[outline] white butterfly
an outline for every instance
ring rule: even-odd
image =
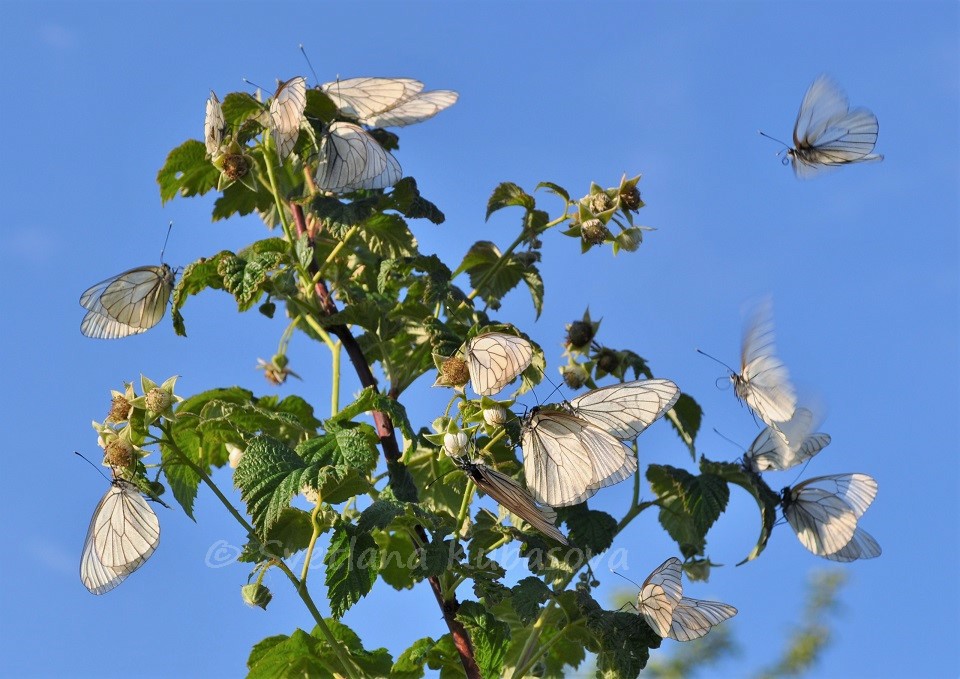
[[[798,407],[792,419],[787,422],[780,424],[778,430],[768,426],[761,431],[743,457],[744,466],[752,472],[775,471],[786,470],[804,462],[814,456],[830,443],[831,437],[824,433],[812,433],[814,416],[808,408]]]
[[[419,81],[407,78],[392,78],[362,77],[326,83],[319,87],[334,103],[341,113],[356,119],[362,124],[372,127],[398,127],[421,122],[432,117],[458,100],[458,93],[447,90],[422,92],[424,85]]]
[[[298,76],[280,84],[269,108],[272,125],[272,134],[280,159],[284,159],[292,150],[298,138],[306,104],[306,81],[304,77]]]
[[[81,295],[80,304],[88,310],[81,322],[81,332],[86,336],[94,338],[120,338],[144,332],[158,323],[164,314],[173,287],[175,275],[167,263],[159,266],[146,266],[134,268],[92,286]]]
[[[121,478],[115,478],[95,509],[88,528],[81,558],[80,571],[81,581],[90,592],[98,595],[110,591],[146,562],[155,550],[159,542],[160,526],[155,513],[141,495],[135,485]]]
[[[627,382],[593,390],[571,400],[567,406],[571,413],[621,440],[629,440],[635,438],[650,425],[673,407],[680,395],[680,391],[676,384],[667,379],[649,379]]]
[[[794,148],[787,151],[796,175],[801,178],[808,178],[825,168],[859,162],[878,161],[883,159],[882,155],[872,153],[877,139],[879,127],[876,115],[864,108],[849,109],[849,103],[846,96],[828,76],[820,75],[807,91],[800,107],[793,132]]]
[[[225,120],[220,102],[215,93],[211,90],[210,95],[206,103],[206,108],[204,128],[204,137],[207,155],[211,157],[217,156],[222,144],[225,125]]]
[[[781,492],[781,500],[784,516],[797,535],[803,546],[815,554],[840,561],[877,557],[880,552],[879,546],[873,538],[858,528],[858,521],[877,495],[877,483],[872,477],[861,473],[816,476],[793,487],[786,487]]]
[[[682,565],[679,559],[675,557],[671,557],[664,562],[649,575],[644,582],[638,595],[637,608],[639,613],[653,630],[661,637],[667,637],[670,632],[675,610],[682,598],[682,586],[681,581]]]
[[[744,333],[741,351],[741,371],[730,375],[736,396],[741,400],[768,425],[779,430],[781,424],[789,421],[794,415],[797,399],[786,368],[775,353],[771,304],[768,298],[757,307]]]
[[[668,635],[672,639],[683,642],[703,637],[716,625],[736,615],[738,611],[734,606],[718,602],[700,600],[686,597],[682,597],[673,612],[673,618]]]
[[[530,365],[533,355],[533,349],[529,341],[521,337],[498,332],[490,332],[474,337],[466,343],[465,354],[472,388],[478,395],[485,396],[496,394],[512,382]]]
[[[451,457],[461,469],[467,473],[480,490],[491,497],[499,504],[528,523],[538,531],[564,545],[568,545],[568,540],[555,526],[557,515],[552,507],[538,505],[526,490],[521,487],[514,479],[478,462],[469,462],[465,458]]]
[[[318,188],[329,191],[344,193],[360,189],[381,189],[390,187],[402,178],[402,168],[392,154],[387,151],[367,132],[355,124],[337,121],[331,124],[321,138],[315,181]]]

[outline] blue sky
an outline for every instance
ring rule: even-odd
[[[474,239],[511,242],[518,215],[505,211],[484,223],[485,200],[496,183],[554,181],[581,195],[592,181],[613,186],[623,173],[643,173],[641,222],[654,227],[638,253],[613,257],[606,249],[578,257],[576,243],[551,233],[545,248],[546,311],[537,323],[521,290],[509,297],[499,317],[521,326],[545,347],[552,371],[560,361],[563,326],[589,306],[607,344],[632,347],[699,401],[706,411],[700,451],[714,459],[735,459],[740,452],[710,429],[748,445],[757,427],[729,390],[715,388],[723,369],[693,352],[697,346],[732,363],[738,358],[742,304],[769,293],[774,298],[779,351],[799,385],[828,404],[831,443],[804,475],[862,471],[877,477],[881,491],[862,523],[885,549],[880,559],[850,565],[834,641],[817,676],[956,676],[958,610],[958,313],[958,158],[958,5],[954,3],[471,3],[389,4],[5,2],[0,33],[5,161],[0,168],[4,227],[0,233],[0,270],[8,381],[0,396],[8,439],[2,485],[2,667],[18,676],[239,676],[253,642],[312,624],[298,600],[278,577],[269,611],[247,609],[238,597],[247,569],[204,565],[211,545],[241,543],[244,535],[208,493],[200,493],[196,525],[177,511],[161,511],[162,541],[152,560],[113,593],[94,598],[81,586],[76,571],[87,521],[106,483],[71,452],[98,453],[89,420],[104,418],[111,389],[144,373],[158,381],[178,373],[183,394],[235,384],[272,394],[254,364],[272,354],[284,326],[254,314],[238,316],[230,299],[212,292],[191,300],[185,310],[190,338],[175,337],[168,320],[146,335],[123,341],[93,341],[80,336],[78,296],[88,285],[133,266],[156,262],[168,220],[175,223],[165,259],[175,266],[264,236],[255,219],[210,223],[211,197],[161,205],[154,178],[169,149],[201,133],[203,106],[210,87],[220,94],[309,72],[296,46],[304,43],[322,80],[363,75],[408,76],[462,93],[458,105],[427,123],[402,131],[399,161],[448,216],[445,225],[415,224],[421,247],[455,263]],[[724,567],[689,594],[734,603],[741,611],[731,624],[744,652],[725,669],[739,675],[772,661],[798,616],[807,574],[833,565],[807,553],[786,526],[779,526],[762,558],[741,568]],[[796,180],[757,129],[788,140],[804,89],[823,71],[835,76],[855,105],[866,105],[879,116],[882,163],[849,167],[805,183]],[[345,618],[372,647],[387,646],[395,655],[417,638],[446,631],[427,587],[397,593],[380,582]],[[758,522],[752,501],[734,491],[730,510],[708,536],[712,560],[732,565],[751,549]],[[639,519],[615,544],[629,551],[626,574],[638,580],[676,550],[650,512]],[[329,364],[324,352],[297,337],[291,344],[292,367],[306,379],[281,388],[327,406]],[[690,464],[679,442],[660,424],[641,438],[641,463]],[[421,425],[439,414],[427,378],[413,387]],[[630,491],[625,483],[600,493],[595,506],[622,513]],[[603,592],[622,589],[619,578],[605,576]],[[554,212],[561,206],[538,193],[542,206]]]

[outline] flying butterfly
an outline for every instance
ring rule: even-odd
[[[648,576],[641,587],[637,600],[637,606],[638,612],[651,628],[655,632],[661,637],[667,637],[670,632],[675,610],[682,598],[682,586],[681,581],[682,565],[679,559],[675,557],[671,557],[664,562]]]
[[[326,83],[319,87],[334,103],[341,113],[371,127],[399,127],[421,122],[430,118],[455,103],[459,93],[447,90],[438,90],[423,92],[424,84],[419,81],[407,78],[360,77]]]
[[[269,111],[272,124],[272,134],[280,159],[283,160],[292,150],[298,138],[306,104],[306,79],[300,75],[280,84],[270,104]]]
[[[861,558],[872,558],[880,554],[880,547],[873,538],[858,527],[858,521],[875,498],[877,491],[877,483],[871,476],[860,473],[821,476],[809,479],[793,487],[786,487],[781,492],[781,500],[784,516],[805,548],[817,555],[839,561],[849,561]]]
[[[700,600],[686,597],[682,597],[673,612],[673,618],[668,635],[672,639],[683,642],[690,641],[705,636],[714,626],[736,615],[738,611],[734,606],[719,602]]]
[[[82,583],[93,594],[100,595],[112,590],[146,562],[155,550],[159,542],[160,528],[157,516],[134,484],[116,476],[94,510],[85,539],[80,564],[80,575]]]
[[[383,189],[392,186],[402,178],[402,168],[394,156],[387,151],[367,132],[353,123],[338,121],[330,124],[321,137],[315,180],[317,187],[323,190],[345,193],[361,189]]]
[[[90,287],[81,295],[80,303],[87,311],[81,323],[81,331],[86,337],[112,339],[142,333],[156,325],[163,316],[174,284],[175,275],[170,266],[164,263],[158,266],[145,266],[133,268]]]
[[[206,103],[205,119],[204,126],[204,138],[207,155],[211,157],[216,157],[219,153],[223,140],[224,129],[226,124],[220,101],[215,93],[211,90],[210,95]]]
[[[671,380],[654,379],[628,382],[590,391],[568,402],[534,408],[521,425],[521,442],[527,486],[538,500],[554,506],[564,506],[583,502],[601,488],[623,481],[637,471],[637,458],[620,442],[634,438],[671,408],[679,397],[679,389]]]
[[[788,148],[784,163],[790,161],[797,177],[806,179],[827,168],[861,162],[881,161],[882,155],[872,153],[878,136],[879,125],[876,116],[868,109],[860,107],[850,110],[848,99],[836,83],[825,75],[821,75],[809,87],[800,106],[793,133],[794,148]]]
[[[755,439],[743,457],[744,467],[752,472],[775,471],[786,470],[804,462],[817,454],[830,443],[831,437],[824,433],[812,433],[814,416],[808,408],[798,407],[790,421],[779,425],[779,429],[765,427]]]
[[[526,490],[512,478],[493,469],[479,462],[471,462],[464,458],[451,456],[452,461],[470,477],[479,489],[512,513],[518,516],[546,536],[564,545],[568,545],[568,540],[555,526],[557,514],[551,507],[538,505]]]
[[[533,356],[533,349],[529,341],[518,336],[497,332],[491,332],[475,336],[465,344],[465,355],[472,388],[479,396],[488,396],[498,393],[517,378],[531,363]]]

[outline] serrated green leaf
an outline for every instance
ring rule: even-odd
[[[206,288],[223,289],[223,281],[218,272],[219,263],[221,258],[234,255],[229,251],[224,250],[211,258],[202,258],[190,264],[184,269],[174,290],[172,300],[172,317],[176,333],[181,336],[186,336],[184,321],[180,311],[189,296],[197,294]]]
[[[520,620],[524,624],[531,624],[540,612],[540,605],[551,597],[551,590],[538,578],[529,576],[519,581],[517,585],[512,588],[511,592],[510,601]]]
[[[648,661],[650,648],[658,648],[662,640],[647,625],[641,624],[636,613],[603,610],[585,590],[578,590],[575,594],[578,606],[586,619],[586,626],[594,635],[599,646],[597,660],[598,676],[613,678],[638,676]]]
[[[690,451],[692,459],[696,459],[696,452],[695,439],[701,425],[703,411],[694,399],[682,392],[673,408],[665,415],[681,439],[687,446]]]
[[[426,578],[439,576],[448,569],[453,559],[453,542],[435,539],[420,548],[419,559],[416,569],[417,575]]]
[[[374,537],[380,549],[381,561],[378,568],[381,579],[396,590],[411,589],[421,578],[417,577],[414,572],[419,557],[411,540],[407,534],[395,533],[389,533],[382,531],[374,531]]]
[[[527,194],[516,184],[509,182],[504,182],[497,186],[492,193],[488,201],[486,216],[487,221],[493,212],[508,206],[519,206],[523,207],[527,210],[532,210],[535,206],[535,201],[533,197]]]
[[[661,524],[668,533],[677,543],[684,557],[688,558],[703,554],[706,543],[704,533],[698,529],[686,505],[687,497],[686,488],[694,478],[689,472],[666,465],[648,465],[646,476],[658,498],[658,503],[660,507],[659,518]]]
[[[527,265],[522,272],[522,276],[530,292],[537,319],[539,319],[542,310],[544,298],[544,284],[538,269],[532,265]]]
[[[180,461],[179,457],[167,447],[161,445],[161,454],[165,477],[175,499],[182,508],[187,516],[195,520],[193,513],[193,506],[198,490],[200,478],[196,471]]]
[[[598,554],[609,548],[617,532],[617,521],[610,515],[601,511],[588,509],[584,503],[570,507],[562,508],[558,515],[569,529],[568,536],[572,543],[592,554]]]
[[[387,649],[380,648],[370,651],[365,649],[358,635],[351,629],[338,620],[328,617],[324,622],[332,634],[348,651],[354,663],[366,677],[387,677],[393,662]],[[320,640],[325,639],[317,627],[310,633],[314,638]],[[325,646],[327,654],[333,656],[333,650]]]
[[[380,213],[372,216],[364,222],[359,235],[370,251],[381,257],[388,258],[393,258],[413,256],[417,254],[417,242],[403,218],[397,215]]]
[[[428,653],[438,643],[429,637],[425,637],[416,641],[407,649],[399,655],[390,672],[391,679],[419,679],[425,675],[423,667],[426,662]]]
[[[562,198],[569,203],[570,201],[569,193],[562,187],[552,182],[541,182],[537,184],[535,191],[543,188]]]
[[[362,532],[351,524],[343,523],[337,527],[331,539],[329,548],[324,557],[326,568],[325,582],[327,587],[331,610],[334,617],[339,618],[354,604],[369,593],[376,578],[380,562],[379,547],[371,534]]]
[[[267,190],[252,191],[239,180],[224,188],[220,197],[216,200],[212,214],[212,221],[223,220],[235,215],[242,216],[256,212],[267,214],[272,211],[275,206],[273,197]],[[250,173],[257,172],[253,168]]]
[[[510,639],[510,630],[508,625],[498,620],[480,604],[470,601],[461,602],[460,607],[457,612],[457,618],[469,632],[477,663],[484,677],[499,677],[502,668],[507,646]]]
[[[163,166],[158,172],[157,177],[162,203],[166,203],[177,195],[185,197],[204,194],[217,186],[220,173],[207,157],[204,143],[197,140],[188,140],[171,151],[168,155]]]
[[[270,637],[255,645],[247,661],[248,671],[247,679],[301,679],[305,677],[316,677],[322,679],[334,676],[334,670],[320,654],[320,642],[298,628],[290,637],[282,636]]]
[[[335,198],[324,196],[317,196],[311,205],[311,209],[315,217],[320,223],[323,230],[339,240],[343,239],[351,228],[364,222],[376,213],[376,199],[363,199],[345,203]]]

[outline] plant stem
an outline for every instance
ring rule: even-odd
[[[307,578],[312,559],[314,548],[321,532],[321,529],[317,519],[321,506],[320,498],[318,497],[317,502],[311,514],[312,533],[305,555],[305,561],[300,578],[300,584],[306,589]]]
[[[331,349],[332,354],[331,397],[331,417],[335,417],[339,411],[340,378],[341,374],[341,354],[342,342],[338,340]]]

